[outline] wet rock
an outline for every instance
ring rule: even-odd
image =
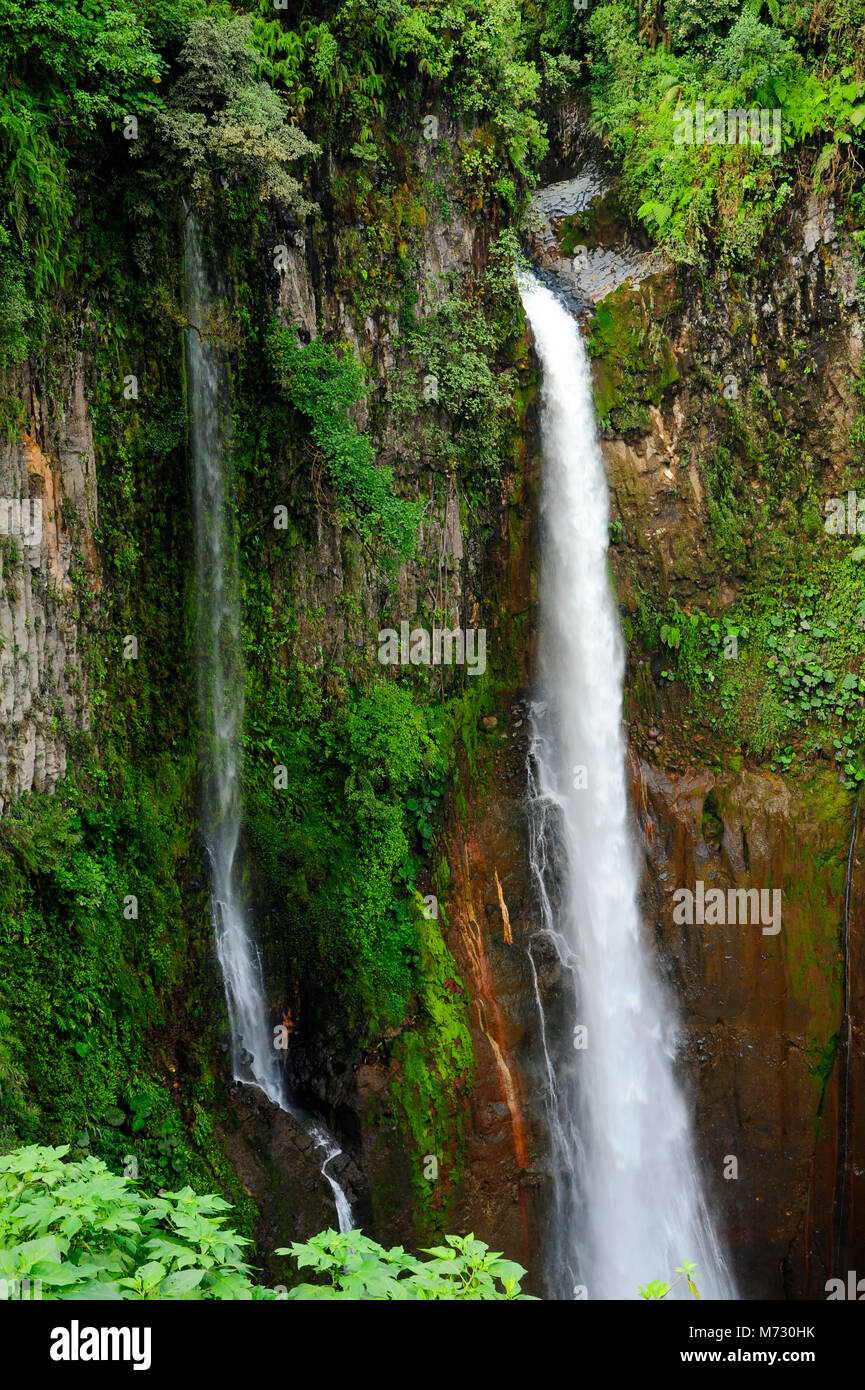
[[[634,284],[664,268],[664,259],[655,252],[645,251],[630,241],[624,228],[621,243],[616,246],[578,246],[576,256],[567,256],[560,247],[566,218],[586,210],[609,190],[610,182],[598,165],[588,161],[577,176],[537,190],[532,198],[527,237],[534,261],[545,271],[555,276],[560,287],[586,306],[594,305],[627,282]]]
[[[840,1136],[847,1124],[853,1174],[865,1172],[865,1129],[855,1091],[852,1117],[845,1118],[835,1053],[842,1012],[838,959],[851,819],[851,801],[825,770],[807,784],[791,785],[768,771],[711,774],[703,768],[673,777],[633,757],[633,800],[641,826],[651,825],[642,898],[643,919],[660,923],[660,966],[676,995],[683,1028],[682,1053],[696,1110],[696,1131],[712,1200],[729,1241],[741,1297],[824,1297],[823,1284],[834,1265],[837,1236],[836,1187]],[[781,928],[777,935],[764,935],[760,925],[676,925],[673,918],[674,893],[699,879],[708,887],[781,889]],[[860,972],[865,962],[865,880],[855,874],[851,892],[850,970]],[[842,1259],[852,1261],[865,1235],[865,1193],[854,1175]],[[865,993],[859,985],[853,996],[853,1076],[865,1076]],[[723,832],[710,844],[703,836],[707,805]],[[738,1179],[722,1180],[727,1154],[738,1158]]]

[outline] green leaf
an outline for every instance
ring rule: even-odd
[[[199,1285],[204,1277],[205,1271],[201,1269],[182,1269],[174,1272],[164,1279],[160,1287],[160,1296],[168,1298],[178,1298],[183,1296]]]
[[[39,1279],[45,1284],[53,1286],[69,1286],[78,1283],[80,1279],[80,1273],[74,1265],[42,1260],[33,1265],[30,1271],[30,1277]]]
[[[664,226],[672,214],[672,208],[666,204],[656,200],[650,200],[642,205],[637,211],[637,216],[644,221],[654,221],[659,230]]]

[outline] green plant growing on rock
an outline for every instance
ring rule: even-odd
[[[374,443],[354,425],[348,411],[366,394],[362,371],[347,353],[341,356],[320,338],[300,347],[294,330],[274,323],[267,340],[270,365],[288,401],[309,420],[311,436],[325,458],[346,523],[356,526],[365,541],[377,534],[386,548],[403,560],[413,553],[424,504],[400,499],[395,493],[392,469],[375,464]]]
[[[74,205],[70,169],[83,148],[96,145],[131,112],[153,112],[159,104],[156,88],[164,66],[145,25],[125,0],[81,6],[70,0],[5,0],[0,9],[0,49],[5,80],[0,85],[0,151],[3,167],[3,212],[5,237],[12,237],[10,256],[40,295],[56,284],[70,252],[65,236]]]
[[[616,0],[593,7],[586,22],[592,54],[592,120],[622,160],[622,191],[632,212],[675,259],[690,264],[704,263],[713,245],[731,263],[751,258],[770,222],[789,199],[796,175],[784,152],[796,144],[805,145],[814,183],[858,181],[865,116],[865,83],[862,79],[861,17],[844,41],[844,62],[812,42],[797,14],[771,9],[771,23],[763,23],[754,7],[744,6],[737,13],[718,0],[699,15],[700,37],[695,36],[696,11],[687,1],[666,7],[667,42],[659,45],[659,31],[643,24],[644,15]],[[692,110],[699,99],[721,110],[758,109],[781,112],[782,148],[768,156],[758,144],[684,142],[675,138],[677,112]]]

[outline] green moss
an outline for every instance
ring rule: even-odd
[[[437,921],[424,918],[422,902],[419,898],[414,916],[419,942],[418,979],[418,1010],[411,1029],[401,1032],[393,1045],[392,1058],[398,1076],[391,1089],[392,1103],[401,1120],[413,1186],[418,1200],[417,1223],[424,1236],[440,1232],[448,1225],[450,1196],[463,1170],[466,1109],[475,1066],[465,1015],[469,1000]]]
[[[851,808],[849,795],[827,774],[812,777],[803,787],[806,816],[810,816],[810,830],[794,853],[793,866],[783,886],[783,926],[788,974],[792,996],[808,1013],[808,1035],[806,1049],[818,1104],[822,1105],[822,1096],[834,1059],[843,1007],[842,988],[842,963],[838,954],[843,918]]]
[[[651,277],[636,290],[624,285],[598,303],[588,342],[590,354],[594,360],[595,395],[596,407],[601,420],[609,420],[619,432],[639,428],[648,423],[647,403],[657,404],[665,392],[679,377],[670,341],[663,328],[664,321],[677,303],[678,292],[674,278]]]

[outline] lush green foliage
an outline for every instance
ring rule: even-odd
[[[248,182],[261,200],[275,198],[299,217],[312,212],[312,204],[302,196],[300,185],[289,170],[297,160],[321,153],[289,119],[284,106],[274,89],[257,75],[252,16],[222,21],[210,12],[192,23],[176,61],[178,74],[170,87],[164,107],[153,114],[152,133],[146,131],[134,149],[161,180],[172,169],[199,199],[212,200],[215,187]]]
[[[294,1256],[300,1268],[312,1268],[322,1282],[299,1284],[286,1293],[255,1284],[242,1252],[250,1242],[225,1225],[230,1204],[216,1195],[198,1195],[189,1187],[149,1197],[93,1156],[77,1162],[66,1160],[68,1149],[31,1146],[0,1156],[0,1297],[11,1298],[24,1284],[28,1296],[63,1300],[272,1300],[282,1296],[294,1300],[525,1300],[519,1289],[525,1271],[471,1236],[446,1236],[447,1244],[424,1252],[433,1258],[421,1261],[398,1247],[386,1250],[357,1230],[342,1235],[331,1230],[275,1253]]]
[[[408,335],[409,352],[426,377],[436,381],[436,406],[426,405],[414,385],[407,382],[394,404],[404,409],[407,420],[420,403],[425,405],[424,429],[418,447],[439,466],[458,468],[483,480],[497,475],[501,471],[504,442],[511,412],[515,375],[510,369],[502,370],[496,359],[498,344],[495,328],[483,305],[449,298],[414,331]]]
[[[150,1197],[95,1157],[70,1162],[67,1147],[28,1146],[0,1156],[0,1298],[23,1295],[50,1300],[208,1300],[499,1301],[530,1300],[520,1289],[526,1270],[473,1237],[445,1236],[445,1244],[425,1249],[426,1260],[411,1255],[401,1246],[386,1249],[357,1230],[342,1234],[331,1230],[274,1252],[294,1258],[299,1270],[313,1270],[317,1281],[279,1290],[256,1284],[243,1250],[251,1243],[225,1224],[231,1205],[216,1195],[198,1195],[188,1187]],[[684,1278],[693,1297],[699,1299],[693,1263],[685,1262],[672,1284],[660,1280],[639,1288],[644,1300],[662,1299]]]
[[[518,0],[452,0],[445,6],[410,5],[401,0],[342,0],[331,17],[323,21],[303,20],[298,31],[288,31],[276,22],[268,0],[262,0],[254,34],[266,58],[263,70],[284,88],[300,113],[314,105],[324,128],[347,140],[353,156],[372,165],[384,157],[387,116],[392,103],[419,94],[424,79],[445,85],[457,114],[489,121],[500,153],[522,179],[530,176],[533,161],[546,150],[545,136],[535,108],[541,77],[527,53],[529,39]],[[468,172],[479,153],[467,145],[463,154]],[[492,149],[483,157],[493,164]]]
[[[684,262],[700,261],[714,243],[732,260],[751,258],[767,225],[789,197],[797,175],[795,164],[782,153],[769,155],[757,144],[675,143],[676,120],[699,101],[724,111],[753,108],[779,112],[784,150],[806,143],[814,179],[861,183],[861,147],[865,126],[865,79],[860,26],[865,12],[858,0],[827,43],[810,41],[804,19],[792,5],[781,16],[777,4],[769,4],[770,22],[761,21],[762,0],[740,5],[720,0],[708,9],[685,2],[668,4],[659,23],[646,26],[633,8],[613,0],[592,8],[586,25],[591,57],[591,94],[595,125],[608,134],[614,151],[623,160],[623,188],[632,208],[669,252]],[[667,43],[658,43],[666,28]]]
[[[211,1083],[206,1067],[183,1079],[183,1097],[194,1119],[196,1155],[171,1095],[179,1089],[174,1065],[162,1048],[166,1010],[181,979],[186,982],[189,1009],[195,1007],[188,958],[207,948],[205,901],[199,899],[199,926],[190,931],[180,886],[189,852],[187,770],[180,766],[153,787],[130,774],[108,810],[99,798],[83,796],[69,783],[53,797],[37,796],[20,800],[0,828],[0,970],[4,984],[0,1054],[0,1144],[47,1136],[71,1143],[78,1157],[95,1152],[118,1164],[132,1156],[143,1179],[161,1180],[178,1175],[198,1181],[220,1160],[210,1149],[210,1130],[199,1102],[212,1106]],[[212,1012],[222,1002],[213,986],[199,984]]]
[[[341,1299],[386,1301],[449,1300],[484,1301],[529,1299],[519,1289],[525,1270],[513,1261],[506,1260],[470,1235],[466,1237],[446,1236],[447,1244],[423,1251],[433,1258],[424,1261],[408,1254],[401,1246],[387,1250],[358,1232],[339,1234],[330,1230],[305,1243],[293,1243],[290,1248],[278,1250],[277,1254],[293,1254],[300,1268],[311,1268],[322,1277],[318,1284],[300,1284],[288,1292],[288,1299],[317,1300]]]
[[[3,0],[0,4],[0,145],[4,169],[3,212],[8,230],[15,230],[18,253],[39,294],[58,277],[63,258],[63,244],[73,203],[70,181],[70,141],[90,141],[121,125],[127,113],[152,110],[164,65],[150,44],[148,31],[139,17],[140,7],[121,1],[80,5],[67,0]]]
[[[296,964],[310,980],[340,981],[347,1002],[363,1000],[366,1011],[382,1009],[391,1022],[401,1017],[411,989],[413,961],[418,949],[411,891],[426,841],[423,801],[439,797],[442,760],[423,705],[415,704],[409,691],[387,680],[345,702],[313,712],[311,703],[272,728],[271,735],[254,745],[257,769],[247,771],[248,830],[263,912],[287,924]],[[273,763],[286,768],[286,787],[273,794]]]
[[[309,419],[312,437],[324,455],[347,523],[356,525],[366,540],[377,529],[385,545],[403,559],[413,552],[423,508],[420,502],[401,501],[395,493],[392,470],[375,464],[375,450],[368,436],[358,431],[347,412],[365,394],[362,372],[349,356],[341,356],[320,338],[304,346],[298,345],[293,329],[276,324],[271,331],[269,341],[270,358],[274,372],[293,406]]]
[[[242,1250],[249,1242],[226,1227],[224,1215],[231,1205],[216,1195],[198,1196],[188,1187],[149,1198],[93,1156],[78,1162],[63,1162],[69,1149],[31,1146],[0,1156],[0,1274],[7,1290],[12,1280],[40,1282],[42,1298],[66,1300],[229,1299],[261,1298],[267,1292],[252,1284]]]

